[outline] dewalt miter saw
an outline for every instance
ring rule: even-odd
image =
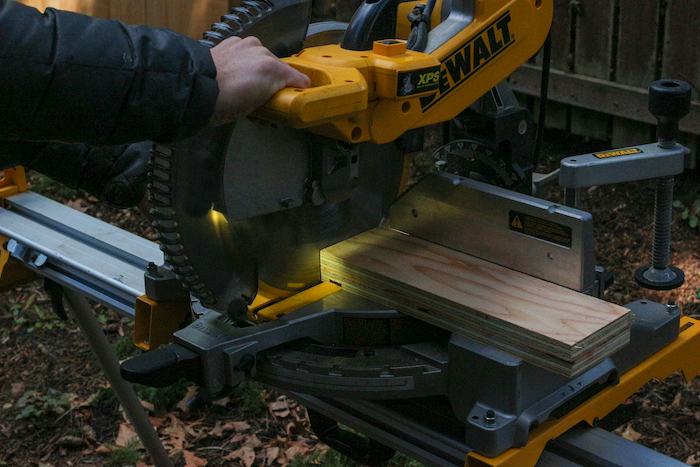
[[[536,163],[534,125],[529,111],[520,108],[505,79],[538,52],[547,38],[553,11],[553,0],[364,1],[350,23],[309,23],[310,2],[299,0],[244,0],[204,35],[210,47],[232,35],[254,35],[283,59],[312,78],[311,89],[284,89],[248,120],[208,130],[175,145],[154,147],[150,193],[165,265],[150,246],[113,239],[87,227],[61,229],[61,254],[44,249],[34,232],[18,233],[30,219],[52,227],[60,221],[24,193],[7,199],[13,210],[0,212],[0,233],[8,238],[7,251],[30,268],[126,313],[139,288],[131,279],[146,269],[145,292],[136,303],[135,342],[149,352],[123,363],[122,374],[129,381],[160,387],[186,377],[202,387],[202,397],[214,399],[249,377],[290,395],[307,406],[315,433],[330,446],[366,464],[379,466],[398,449],[428,465],[511,466],[679,465],[675,461],[590,426],[598,423],[648,380],[682,369],[688,378],[700,374],[700,327],[672,307],[643,300],[626,305],[633,313],[629,345],[572,379],[539,367],[503,351],[466,338],[321,281],[319,251],[380,224],[600,299],[611,277],[595,265],[591,216],[583,210],[531,197]],[[535,186],[558,178],[573,200],[581,187],[659,176],[667,193],[669,178],[683,171],[686,148],[676,143],[678,120],[688,111],[689,87],[667,80],[653,89],[653,112],[659,117],[662,143],[565,159],[560,173],[534,180]],[[434,148],[435,170],[409,189],[408,154],[424,149],[428,139]],[[683,279],[668,265],[661,240],[647,282],[656,289],[677,285]],[[70,235],[84,241],[74,254],[111,255],[109,272],[64,259]],[[368,436],[364,438],[339,426],[338,421]],[[121,254],[119,249],[143,249],[141,253]]]

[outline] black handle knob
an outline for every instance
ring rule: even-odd
[[[201,379],[201,362],[198,354],[181,346],[175,344],[164,348],[151,351],[125,361],[121,364],[120,373],[123,379],[130,382],[158,388],[173,384],[183,378],[199,383]]]
[[[657,134],[658,139],[664,141],[676,140],[679,132],[679,121],[690,112],[691,104],[691,88],[688,83],[679,80],[663,79],[654,82],[650,87],[649,92],[649,111],[658,119]]]

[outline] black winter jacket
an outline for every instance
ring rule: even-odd
[[[149,140],[168,142],[194,134],[207,123],[212,114],[218,93],[215,67],[209,50],[195,41],[170,31],[144,27],[129,27],[118,21],[93,18],[48,8],[43,15],[35,9],[9,0],[0,0],[0,141],[48,141],[81,142],[100,145]]]
[[[211,118],[218,93],[216,70],[209,50],[195,41],[167,30],[127,26],[118,21],[99,19],[49,8],[43,15],[35,9],[9,0],[0,0],[0,166],[20,164],[47,174],[72,187],[79,187],[99,196],[107,189],[114,193],[114,180],[128,191],[114,195],[109,202],[118,206],[134,204],[144,183],[148,144],[135,145],[127,150],[127,143],[149,140],[166,143],[191,136],[203,128]]]

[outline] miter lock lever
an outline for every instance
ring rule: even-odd
[[[640,286],[654,290],[667,290],[674,289],[682,285],[684,281],[684,272],[676,267],[668,264],[670,252],[674,178],[672,174],[657,179],[655,197],[654,230],[652,248],[652,263],[638,268],[635,272],[635,280]],[[689,113],[691,104],[691,88],[687,83],[677,80],[664,79],[654,82],[649,89],[649,110],[658,120],[657,133],[660,149],[671,149],[675,147],[679,131],[679,120]]]
[[[355,461],[371,467],[380,465],[391,459],[395,455],[395,450],[370,438],[366,438],[357,434],[344,429],[339,426],[338,422],[310,408],[307,408],[309,419],[314,432],[320,440],[335,450]]]
[[[182,378],[192,381],[198,384],[202,384],[202,364],[199,354],[177,344],[171,345],[142,354],[123,362],[120,368],[120,373],[123,379],[130,382],[158,388],[168,386],[177,382]]]

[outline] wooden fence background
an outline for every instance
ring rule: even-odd
[[[682,142],[696,151],[700,129],[700,0],[555,0],[555,9],[552,31],[552,71],[549,89],[548,126],[567,130],[573,133],[599,139],[612,139],[612,146],[619,147],[653,140],[655,119],[647,111],[647,89],[650,83],[659,78],[672,78],[685,80],[694,88],[691,114],[681,121]],[[534,110],[540,90],[538,56],[511,76],[511,85]]]
[[[144,24],[156,27],[166,27],[184,34],[194,39],[200,39],[205,31],[215,22],[219,21],[221,16],[227,13],[236,0],[18,0],[23,3],[34,7],[43,12],[48,7],[72,11],[103,18],[117,18],[128,24]]]
[[[552,31],[552,64],[547,125],[591,138],[612,140],[612,145],[618,147],[654,140],[654,120],[647,110],[647,87],[653,80],[661,78],[678,78],[689,82],[694,89],[691,114],[681,122],[682,142],[696,151],[700,131],[700,0],[555,0],[555,9]],[[120,19],[130,24],[146,24],[159,27],[168,27],[196,39],[234,5],[241,0],[22,0],[42,10],[48,6],[80,12],[95,16]],[[540,87],[539,56],[531,60],[512,75],[511,85],[525,105],[536,113]],[[314,17],[321,19],[348,20],[361,0],[314,0]]]

